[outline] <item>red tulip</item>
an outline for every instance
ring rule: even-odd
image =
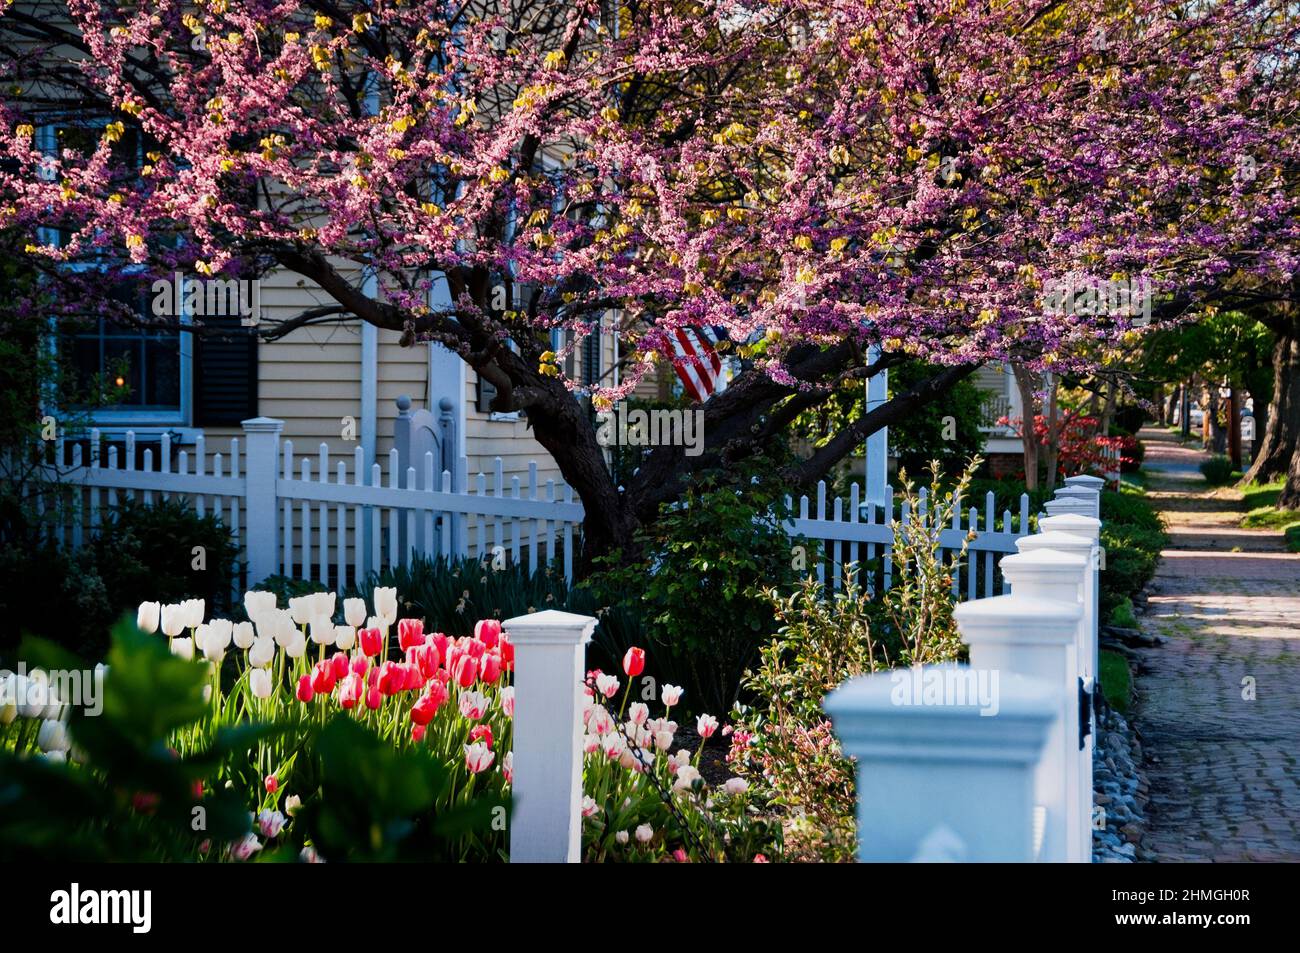
[[[367,707],[371,710],[378,710],[382,703],[382,696],[378,689],[372,687],[366,691],[365,702]]]
[[[439,651],[435,645],[426,643],[413,649],[410,654],[409,660],[417,666],[421,674],[425,679],[432,678],[439,668],[440,660]]]
[[[371,683],[372,687],[377,688],[382,695],[390,696],[403,689],[405,681],[405,672],[398,663],[384,662],[378,669],[379,674],[377,680]]]
[[[492,684],[496,682],[501,672],[501,667],[500,656],[495,653],[488,653],[481,659],[481,676],[483,681],[488,684]]]
[[[500,640],[500,652],[504,668],[508,671],[513,670],[514,652],[514,647],[504,632]]]
[[[501,629],[501,624],[498,620],[487,619],[478,621],[475,627],[474,636],[481,641],[489,648],[496,646],[499,640]]]
[[[278,791],[278,778],[273,774],[266,776],[265,783],[266,792],[274,794]]]
[[[415,646],[424,645],[425,637],[423,630],[424,622],[420,619],[400,619],[398,623],[399,646],[403,652]]]
[[[486,745],[491,749],[493,742],[493,736],[490,726],[486,724],[479,724],[470,733],[470,739],[471,743],[481,740],[485,741]]]
[[[438,632],[430,636],[430,641],[437,650],[439,658],[445,659],[447,657],[448,647],[451,641],[445,634]]]
[[[450,693],[444,680],[434,679],[429,682],[425,692],[425,696],[430,698],[435,709],[439,707],[449,699]]]
[[[339,690],[339,704],[345,709],[351,709],[356,705],[360,695],[362,683],[360,676],[354,673],[348,676],[341,682]]]
[[[359,676],[365,676],[369,667],[369,659],[362,655],[358,654],[353,656],[350,665],[351,671]]]
[[[378,656],[383,649],[384,639],[381,630],[377,628],[362,629],[359,634],[359,642],[362,652],[366,656]]]
[[[335,673],[335,666],[329,661],[323,661],[314,666],[311,681],[312,689],[321,694],[328,694],[332,691],[337,680]]]
[[[412,740],[416,743],[422,742],[426,734],[426,726],[419,724],[415,724],[412,728]]]
[[[429,692],[421,695],[411,709],[410,718],[415,725],[422,727],[430,722],[445,699],[445,693],[441,698],[435,692]]]
[[[296,695],[299,701],[303,703],[309,703],[313,698],[315,693],[313,689],[311,676],[304,675],[299,678],[297,688]]]
[[[645,653],[643,649],[633,646],[628,649],[623,659],[623,667],[625,672],[628,677],[634,677],[639,675],[644,671],[645,661]]]
[[[330,660],[336,681],[340,680],[348,675],[349,669],[349,660],[347,654],[340,652],[332,656]]]
[[[473,656],[465,655],[458,659],[453,670],[453,677],[458,685],[463,688],[467,688],[474,683],[478,673],[478,661]]]

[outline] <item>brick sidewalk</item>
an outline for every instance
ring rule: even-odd
[[[1168,639],[1166,645],[1141,652],[1142,667],[1137,680],[1137,722],[1143,734],[1150,791],[1149,828],[1142,845],[1160,861],[1300,860],[1300,607],[1300,555],[1285,553],[1276,533],[1237,529],[1241,513],[1232,491],[1210,492],[1195,468],[1205,454],[1176,445],[1166,434],[1144,431],[1151,496],[1171,525],[1171,548],[1163,552],[1143,627]]]

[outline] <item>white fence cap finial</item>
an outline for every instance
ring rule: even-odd
[[[1081,474],[1065,478],[1064,483],[1070,486],[1077,486],[1090,488],[1099,491],[1105,487],[1106,481],[1099,477],[1087,474]]]
[[[1094,545],[1092,540],[1084,535],[1056,530],[1041,532],[1016,539],[1016,545],[1020,553],[1046,549],[1085,554],[1089,553]]]
[[[1085,536],[1094,541],[1098,539],[1101,525],[1101,521],[1096,518],[1076,513],[1059,513],[1038,519],[1039,530],[1048,531],[1058,531]]]
[[[598,620],[594,617],[554,610],[545,610],[505,620],[502,624],[503,630],[507,632],[515,645],[532,644],[584,644],[589,642]]]

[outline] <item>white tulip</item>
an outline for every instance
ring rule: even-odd
[[[653,838],[654,832],[652,827],[647,824],[643,824],[636,827],[635,834],[637,840],[642,843],[647,843]]]
[[[161,627],[165,636],[172,638],[178,635],[185,628],[186,618],[184,606],[177,604],[161,605],[160,614]]]
[[[390,626],[396,621],[398,612],[397,591],[396,587],[375,587],[373,594],[373,599],[376,615],[384,620],[384,626]]]
[[[51,763],[66,763],[67,759],[67,752],[62,750],[57,750],[42,754],[42,758]]]
[[[244,593],[243,604],[246,613],[250,619],[263,611],[276,607],[276,598],[273,592],[254,590],[249,590]]]
[[[232,640],[234,625],[231,620],[223,619],[213,619],[208,624],[212,636],[216,638],[223,649],[229,646]]]
[[[194,639],[187,637],[183,638],[176,638],[171,641],[170,648],[173,655],[191,662],[194,656]]]
[[[278,622],[275,631],[274,640],[283,648],[296,635],[302,635],[297,627],[292,611],[288,610],[277,610]]]
[[[313,612],[313,617],[325,616],[331,619],[334,615],[336,610],[336,593],[332,591],[326,591],[313,594],[312,598]]]
[[[295,816],[301,806],[301,797],[295,794],[287,795],[285,802],[285,813],[290,817]]]
[[[159,602],[142,602],[139,606],[137,616],[137,628],[147,634],[154,634],[158,630],[160,619],[161,606]]]
[[[233,641],[236,647],[241,650],[246,650],[251,646],[255,638],[255,631],[253,623],[249,622],[241,622],[233,627]]]
[[[251,671],[249,682],[251,692],[256,698],[263,699],[270,697],[273,687],[270,674],[266,669],[256,668]]]
[[[343,651],[350,651],[356,642],[356,630],[351,624],[335,626],[334,644],[337,648]]]
[[[275,652],[275,643],[270,637],[257,637],[250,648],[248,659],[250,665],[259,668],[269,665],[274,660]]]
[[[45,720],[39,727],[37,738],[37,743],[43,752],[48,753],[54,751],[64,752],[68,749],[69,743],[65,726],[60,720]]]
[[[183,603],[186,618],[185,627],[190,628],[195,628],[204,621],[205,611],[205,601],[201,599],[191,599]]]
[[[320,615],[312,620],[310,624],[310,632],[311,640],[315,645],[326,646],[334,644],[335,636],[335,628],[331,619],[328,615]]]
[[[363,625],[367,616],[366,605],[363,599],[359,598],[350,598],[344,600],[344,615],[346,623],[351,626],[356,627]]]
[[[304,655],[306,648],[306,638],[301,632],[295,629],[290,637],[284,645],[284,649],[287,656],[295,659],[300,658]]]
[[[629,840],[629,833],[625,830],[616,831],[615,838],[616,842],[621,845],[626,845]]]
[[[293,622],[297,625],[304,625],[308,623],[314,614],[312,596],[293,597],[289,601],[289,610]]]

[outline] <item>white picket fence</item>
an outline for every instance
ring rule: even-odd
[[[836,497],[828,502],[826,482],[818,483],[814,513],[808,496],[799,497],[798,515],[785,525],[791,536],[802,536],[814,546],[808,566],[820,582],[838,592],[847,571],[849,580],[871,592],[892,587],[894,572],[892,556],[895,520],[906,527],[917,522],[928,526],[930,504],[927,487],[918,490],[915,510],[907,500],[895,501],[893,487],[887,487],[884,501],[864,504],[858,483],[852,484],[848,499]],[[982,508],[958,497],[953,506],[950,525],[938,534],[940,555],[951,571],[953,595],[966,600],[1006,590],[997,568],[1003,555],[1016,552],[1016,541],[1030,532],[1030,498],[1021,493],[1016,520],[1009,509],[996,514],[995,494],[987,492]],[[957,561],[964,543],[968,551],[963,565]],[[966,544],[966,537],[973,531],[975,536]],[[786,498],[787,506],[794,505],[790,497]]]
[[[1093,825],[1093,722],[1098,670],[1097,642],[1100,553],[1100,477],[1072,476],[1045,507],[1048,515],[1039,520],[1040,532],[1017,538],[1018,554],[1002,560],[1002,573],[1011,581],[1011,594],[967,601],[954,610],[957,625],[970,650],[970,664],[883,672],[851,679],[825,699],[825,706],[846,754],[856,759],[859,855],[862,861],[1090,862]]]
[[[49,532],[61,544],[78,547],[124,499],[150,504],[156,500],[185,499],[199,515],[213,515],[230,528],[242,555],[235,593],[277,573],[343,590],[373,572],[410,564],[413,555],[500,557],[531,572],[553,564],[571,582],[584,509],[571,487],[550,479],[539,482],[537,463],[530,463],[526,480],[504,474],[502,459],[496,458],[491,476],[481,472],[470,479],[466,457],[457,458],[454,470],[440,468],[437,442],[419,440],[420,425],[430,432],[434,418],[408,414],[409,401],[402,400],[396,427],[400,439],[383,461],[367,465],[361,448],[339,455],[322,442],[313,451],[298,452],[293,442],[280,436],[282,421],[262,417],[243,422],[244,438],[231,438],[225,453],[209,453],[202,433],[191,448],[176,450],[165,432],[156,444],[142,445],[130,430],[121,442],[110,442],[92,429],[85,440],[56,439],[47,477],[57,478],[63,490],[56,508],[52,501],[43,516]],[[853,581],[871,591],[892,586],[893,522],[926,521],[930,504],[922,487],[915,513],[907,501],[895,501],[891,487],[883,501],[865,503],[855,482],[848,497],[828,499],[827,483],[818,483],[814,509],[806,495],[798,500],[798,515],[786,522],[786,531],[808,543],[807,568],[834,592],[841,588],[847,567],[853,566]],[[996,514],[994,494],[988,493],[981,507],[960,500],[939,539],[942,556],[951,567],[953,595],[966,599],[1004,591],[997,564],[1030,529],[1029,497],[1022,494],[1016,517],[1008,509]],[[956,560],[966,537],[973,530],[964,565]]]
[[[277,573],[324,584],[340,591],[376,571],[410,564],[413,556],[502,556],[533,571],[555,563],[570,580],[583,512],[570,487],[550,480],[540,484],[536,463],[530,463],[526,485],[516,476],[507,481],[498,457],[491,485],[483,472],[470,482],[466,458],[458,460],[458,473],[435,470],[435,453],[426,450],[419,466],[400,466],[397,448],[387,455],[387,466],[365,464],[362,450],[333,455],[323,442],[314,453],[296,455],[292,441],[280,438],[283,421],[260,417],[243,422],[245,437],[231,439],[227,452],[209,455],[201,434],[192,449],[173,454],[168,434],[155,446],[138,446],[135,434],[127,430],[121,448],[91,429],[85,441],[57,439],[45,475],[59,483],[58,500],[36,500],[46,531],[61,545],[80,546],[124,499],[144,503],[183,498],[198,514],[218,517],[229,527],[240,549],[242,568],[235,591]]]

